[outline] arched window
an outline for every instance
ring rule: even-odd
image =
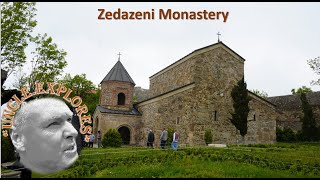
[[[119,93],[118,96],[118,105],[125,105],[125,94],[123,93]]]

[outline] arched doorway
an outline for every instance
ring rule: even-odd
[[[120,133],[122,140],[122,144],[130,144],[130,131],[128,127],[124,126],[123,126],[119,128],[118,131]]]

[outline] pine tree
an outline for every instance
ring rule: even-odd
[[[305,138],[310,141],[317,140],[317,130],[315,118],[314,119],[312,108],[309,103],[306,97],[306,95],[305,93],[301,93],[300,99],[302,104],[303,116],[301,119],[302,123],[302,133]]]
[[[231,119],[230,119],[233,125],[239,130],[241,135],[243,138],[244,140],[244,137],[247,133],[247,121],[249,110],[250,112],[249,105],[249,101],[252,99],[248,96],[247,85],[244,81],[244,77],[243,77],[232,90],[231,95],[233,99],[233,103],[234,113],[231,113],[232,117]]]

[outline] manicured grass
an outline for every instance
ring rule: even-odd
[[[45,174],[35,173],[37,172],[32,172],[32,178],[41,178],[47,176]]]
[[[278,143],[271,145],[266,145],[228,146],[228,148],[197,147],[181,148],[176,151],[169,149],[165,150],[157,149],[149,149],[145,147],[95,148],[84,148],[81,153],[80,157],[74,165],[68,169],[54,174],[44,175],[33,173],[32,177],[64,177],[68,178],[77,177],[169,177],[182,177],[184,178],[195,177],[268,177],[272,178],[279,177],[320,177],[320,143]]]
[[[228,148],[232,149],[236,150],[236,149],[241,151],[246,150],[251,152],[251,154],[255,154],[261,156],[267,157],[271,157],[275,160],[292,162],[293,161],[300,161],[304,163],[309,163],[320,162],[320,143],[274,143],[276,144],[268,145],[247,145],[238,147],[234,145],[233,145]],[[261,147],[261,146],[265,146],[266,147]]]
[[[234,162],[230,161],[222,162],[205,162],[198,160],[192,160],[187,161],[174,161],[169,163],[141,164],[134,166],[127,166],[123,165],[112,168],[108,168],[98,172],[94,175],[90,177],[100,178],[104,177],[109,178],[127,178],[131,177],[136,178],[155,178],[170,178],[168,177],[177,178],[203,178],[207,177],[226,178],[231,178],[238,177],[243,178],[247,177],[252,178],[274,178],[278,177],[282,178],[293,177],[316,177],[314,176],[309,176],[298,174],[293,174],[289,171],[271,170],[267,168],[263,168],[254,166],[255,165]]]

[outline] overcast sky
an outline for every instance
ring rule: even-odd
[[[310,86],[310,81],[319,78],[307,64],[307,60],[320,56],[320,3],[243,3],[185,3],[158,3],[154,2],[144,3],[140,2],[130,3],[110,3],[106,2],[96,3],[55,3],[37,2],[37,18],[38,24],[33,32],[46,33],[51,36],[59,48],[63,48],[68,54],[66,58],[68,65],[63,72],[73,75],[84,73],[94,84],[98,85],[118,60],[118,52],[122,53],[120,60],[138,87],[149,89],[149,77],[193,51],[217,42],[217,31],[221,33],[220,40],[241,56],[246,59],[244,67],[245,80],[249,90],[256,89],[264,91],[270,96],[277,96],[291,94],[291,89],[300,87],[304,85],[312,88],[313,91],[320,91],[320,86]],[[174,11],[228,11],[229,15],[226,23],[221,20],[158,20],[158,9],[170,9]],[[148,11],[155,10],[155,20],[98,20],[98,9],[105,9],[109,11],[116,11],[119,7],[123,11]],[[13,81],[13,76],[6,82],[5,87],[10,87]],[[31,67],[26,64],[24,71],[29,72]]]

